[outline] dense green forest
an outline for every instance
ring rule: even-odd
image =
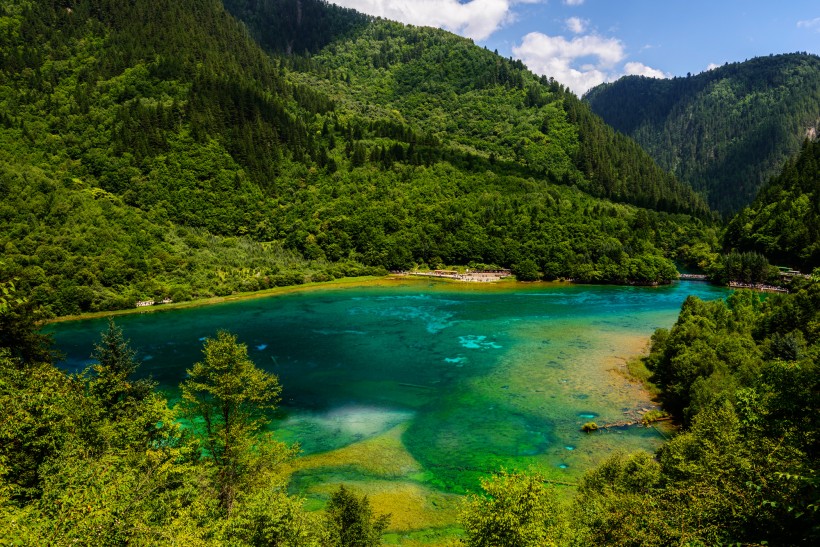
[[[761,190],[753,204],[740,212],[729,223],[725,236],[726,246],[736,249],[761,253],[777,263],[788,265],[810,272],[820,266],[820,142],[806,140],[798,156],[788,161],[779,175],[771,179]]]
[[[443,31],[407,27],[313,1],[231,2],[227,5],[248,19],[252,33],[216,0],[114,2],[103,0],[11,0],[0,5],[0,211],[3,279],[16,279],[18,288],[48,316],[129,307],[141,299],[185,299],[427,265],[479,263],[516,266],[536,277],[568,277],[587,282],[663,282],[675,276],[671,259],[690,261],[693,249],[717,249],[718,235],[702,200],[658,167],[633,141],[616,134],[559,83],[535,76],[520,65]],[[276,18],[273,34],[256,32]]]
[[[472,171],[501,171],[548,182],[573,185],[594,196],[664,211],[709,214],[699,197],[655,165],[635,142],[617,135],[560,83],[531,73],[520,61],[501,58],[495,53],[476,47],[471,41],[440,30],[408,26],[381,19],[366,21],[354,12],[313,0],[299,2],[303,24],[294,27],[305,44],[329,43],[323,48],[309,55],[282,59],[295,71],[294,77],[312,88],[321,90],[342,106],[348,106],[351,116],[364,117],[371,129],[353,135],[354,145],[361,143],[367,155],[390,163],[418,153],[426,163],[425,145],[452,148],[444,158]],[[283,53],[282,45],[276,46],[284,24],[279,14],[293,8],[293,0],[229,1],[225,5],[247,23],[253,35],[274,54]],[[343,21],[336,32],[344,38],[331,40],[334,30],[323,23],[316,26],[307,23],[307,12],[319,8]]]
[[[267,428],[282,389],[276,377],[256,368],[242,342],[226,331],[206,340],[173,405],[138,373],[138,362],[123,333],[112,321],[92,351],[93,364],[77,375],[57,369],[58,355],[36,328],[43,317],[134,306],[136,299],[169,297],[179,300],[428,265],[483,263],[509,266],[526,278],[570,277],[583,282],[664,282],[677,275],[672,260],[703,266],[718,262],[719,231],[702,199],[663,168],[707,193],[721,212],[744,206],[812,124],[802,113],[818,103],[817,57],[798,54],[760,59],[669,82],[631,79],[591,92],[592,105],[627,85],[630,99],[651,107],[648,116],[620,130],[639,139],[655,139],[674,155],[655,155],[661,168],[629,137],[616,133],[562,85],[447,32],[377,20],[315,0],[7,0],[0,5],[0,418],[0,545],[126,544],[335,546],[379,544],[390,516],[375,514],[366,498],[342,487],[331,495],[325,511],[307,511],[301,498],[288,494],[287,464],[299,449],[276,441]],[[806,545],[818,543],[818,361],[820,357],[820,280],[800,278],[787,296],[739,291],[725,301],[687,300],[674,327],[656,332],[643,371],[682,430],[657,453],[620,454],[587,473],[573,496],[562,495],[535,470],[490,476],[462,505],[463,545]],[[720,268],[752,277],[769,268],[762,255],[806,268],[817,266],[818,144],[806,141],[801,152],[730,225],[725,242],[738,251],[725,256]],[[703,113],[690,128],[667,114]],[[657,103],[646,95],[654,85],[664,86]],[[683,153],[673,145],[679,138],[695,143]],[[725,173],[741,172],[743,185]]]
[[[182,398],[173,408],[149,381],[135,379],[138,363],[121,330],[111,322],[93,350],[92,365],[72,376],[56,368],[48,340],[36,333],[32,306],[5,282],[0,293],[0,405],[4,410],[0,426],[0,541],[19,545],[120,544],[339,546],[378,545],[390,517],[374,513],[367,498],[342,487],[332,494],[324,511],[307,511],[302,499],[288,494],[286,465],[298,450],[274,440],[266,429],[270,410],[276,406],[281,388],[275,376],[258,369],[248,357],[247,348],[226,331],[204,341],[201,361],[192,364],[181,387]],[[585,475],[573,496],[562,494],[535,470],[494,475],[483,481],[483,492],[471,494],[462,502],[460,544],[475,546],[519,545],[528,546],[809,545],[820,539],[817,515],[818,360],[820,349],[820,282],[806,280],[791,294],[763,298],[757,293],[740,290],[724,301],[687,300],[674,327],[656,331],[645,365],[666,407],[683,424],[682,430],[656,453],[616,454]]]
[[[632,76],[590,90],[585,97],[592,109],[617,130],[632,137],[646,149],[659,165],[707,196],[711,206],[724,214],[735,213],[752,202],[761,186],[778,173],[784,161],[797,153],[803,140],[818,130],[818,106],[820,102],[820,56],[795,53],[756,58],[743,62],[729,64],[686,78],[660,79]]]

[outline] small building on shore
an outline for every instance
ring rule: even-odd
[[[170,298],[167,297],[162,300],[158,302],[154,300],[138,301],[135,303],[137,308],[141,307],[152,306],[162,304],[168,304],[174,301]]]

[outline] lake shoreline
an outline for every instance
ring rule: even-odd
[[[395,274],[390,274],[385,276],[373,276],[347,277],[330,281],[315,282],[271,288],[258,291],[239,293],[223,296],[217,296],[192,300],[117,310],[100,311],[55,317],[42,321],[41,326],[58,323],[140,314],[195,308],[232,302],[285,295],[316,290],[336,290],[359,287],[387,286],[392,287],[399,285],[441,283],[450,286],[478,287],[482,289],[522,287],[537,285],[554,286],[567,286],[573,283],[556,281],[522,282],[514,280],[506,280],[490,283],[467,283],[447,278],[417,277]]]
[[[50,318],[42,322],[43,326],[50,324],[101,318],[112,316],[123,316],[136,314],[157,313],[165,311],[196,308],[229,302],[283,295],[312,290],[318,288],[332,288],[371,285],[382,279],[386,276],[364,276],[360,277],[347,277],[330,281],[313,282],[296,285],[290,285],[250,292],[235,293],[230,295],[209,297],[170,303],[116,310],[98,311]]]
[[[403,284],[424,284],[437,283],[466,290],[490,291],[500,289],[543,287],[554,288],[573,286],[623,286],[642,287],[650,289],[668,287],[672,284],[590,284],[567,280],[541,281],[519,281],[515,279],[504,279],[492,282],[469,282],[445,277],[427,276],[412,276],[404,274],[389,274],[384,276],[347,277],[330,281],[315,282],[271,288],[258,291],[238,293],[224,296],[217,296],[192,300],[117,310],[100,311],[49,318],[39,322],[41,326],[58,323],[113,317],[195,308],[225,303],[327,289],[334,290],[357,287],[370,287],[383,285],[392,287]]]

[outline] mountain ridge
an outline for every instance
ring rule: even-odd
[[[708,214],[699,197],[652,164],[642,150],[607,127],[558,82],[532,73],[518,60],[504,58],[477,46],[471,40],[437,29],[407,25],[381,19],[365,18],[354,36],[342,41],[330,41],[325,49],[312,54],[309,59],[296,57],[292,62],[295,71],[315,75],[321,71],[340,72],[351,92],[358,93],[356,81],[350,82],[350,76],[366,81],[369,86],[358,101],[398,111],[418,125],[439,125],[439,134],[488,158],[493,154],[498,158],[507,155],[516,163],[530,169],[536,177],[553,176],[557,166],[543,165],[543,146],[558,143],[563,150],[552,147],[567,163],[551,181],[573,185],[595,196],[673,212],[693,212],[699,215]],[[498,116],[495,112],[481,109],[492,97],[486,96],[500,87],[506,88],[508,100],[517,102],[517,110],[545,117],[534,122],[515,111],[504,112],[508,119],[495,121],[495,128],[472,123],[468,130],[483,141],[503,144],[489,149],[463,139],[457,127],[441,124],[441,118],[452,115],[471,124],[477,111],[486,116]],[[238,17],[244,17],[251,33],[263,45],[273,42],[267,38],[278,30],[276,19],[248,15],[248,5],[290,5],[295,0],[228,0]],[[558,136],[550,135],[549,124],[556,114],[573,116],[572,124],[580,127],[575,142],[561,142]],[[459,104],[442,105],[433,117],[417,108],[419,102],[437,106],[447,94],[460,101],[481,101],[466,116],[457,116],[465,111]],[[321,88],[330,94],[339,93],[340,81],[322,77],[310,79],[310,85]],[[324,6],[347,17],[352,15],[348,11],[319,0],[300,0],[301,6]],[[558,112],[542,111],[553,102]],[[515,135],[501,142],[499,132]],[[276,48],[268,50],[274,54],[284,52]],[[527,131],[517,131],[522,124]],[[569,177],[564,181],[561,170]]]
[[[583,99],[614,128],[636,139],[660,165],[697,190],[706,194],[711,206],[725,214],[733,213],[752,201],[760,187],[771,177],[776,175],[785,160],[798,152],[803,139],[820,125],[820,56],[802,53],[767,56],[725,65],[696,75],[665,80],[631,76],[591,89]]]
[[[820,211],[817,206],[820,201],[820,141],[805,139],[799,154],[785,163],[780,174],[770,180],[761,190],[754,202],[736,215],[728,225],[725,237],[725,246],[742,251],[753,251],[764,255],[770,259],[809,272],[820,266]]]
[[[336,41],[312,56],[267,54],[218,0],[116,2],[108,0],[12,1],[0,7],[7,32],[0,37],[0,167],[4,175],[0,213],[6,228],[0,238],[4,253],[0,276],[19,279],[18,288],[50,314],[61,315],[134,306],[136,300],[189,299],[424,265],[455,264],[527,265],[545,278],[568,277],[587,282],[665,281],[673,278],[678,249],[702,240],[717,245],[708,209],[690,190],[659,169],[633,141],[617,136],[559,83],[530,74],[520,63],[501,58],[449,33],[372,20],[351,39]],[[452,47],[460,54],[455,62],[440,64],[435,80],[424,76]],[[668,214],[638,207],[664,207]]]

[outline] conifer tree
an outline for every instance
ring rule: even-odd
[[[113,319],[109,318],[107,331],[102,333],[100,342],[94,346],[94,350],[91,357],[98,362],[90,367],[93,377],[89,382],[89,390],[91,395],[98,400],[106,411],[118,413],[129,403],[136,403],[144,400],[151,394],[155,383],[145,379],[134,379],[133,376],[139,365],[135,358],[135,351],[131,349],[120,328],[116,325]]]
[[[224,511],[230,515],[240,485],[252,471],[254,464],[253,448],[256,436],[269,423],[268,412],[276,407],[281,391],[277,376],[257,368],[248,356],[246,345],[237,342],[236,336],[224,331],[219,331],[216,337],[206,339],[203,349],[203,359],[187,371],[189,377],[181,386],[184,405],[189,418],[202,423],[200,434],[205,450],[213,460],[216,470],[215,480],[220,504]]]

